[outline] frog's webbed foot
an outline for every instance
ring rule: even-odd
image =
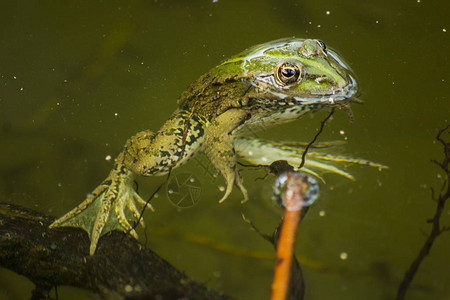
[[[50,228],[54,228],[66,223],[68,220],[78,215],[84,211],[97,199],[101,196],[102,196],[104,192],[107,188],[108,187],[107,180],[104,181],[104,182],[95,188],[92,192],[88,194],[85,200],[76,207],[59,218],[52,223],[49,227]],[[78,227],[82,227],[80,226],[75,226]]]
[[[236,156],[232,138],[232,131],[244,120],[247,113],[239,110],[230,109],[213,121],[207,131],[205,149],[204,151],[214,166],[218,169],[225,179],[227,184],[225,193],[219,202],[221,203],[226,200],[231,193],[235,183],[238,186],[244,197],[242,202],[246,202],[248,199],[247,191],[244,186],[242,178],[236,166]]]
[[[134,228],[130,223],[139,221],[142,226],[144,226],[143,220],[140,216],[140,212],[146,203],[136,192],[133,187],[133,173],[123,165],[123,155],[121,154],[118,158],[114,167],[105,181],[96,188],[92,193],[88,195],[85,201],[59,219],[51,224],[50,228],[58,226],[66,226],[79,227],[85,229],[88,233],[91,239],[90,250],[90,255],[94,255],[99,238],[103,235],[113,230],[120,230],[129,233],[136,238],[138,237]],[[153,208],[148,204],[149,208]]]

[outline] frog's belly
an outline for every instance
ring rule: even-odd
[[[286,123],[300,118],[304,115],[309,112],[313,112],[319,110],[321,106],[317,104],[294,105],[290,104],[283,103],[278,107],[260,107],[255,109],[251,111],[252,116],[241,126],[234,132],[234,136],[243,136],[253,132],[261,131],[268,127],[278,124]]]

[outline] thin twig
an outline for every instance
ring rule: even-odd
[[[327,117],[321,122],[321,125],[318,132],[317,133],[314,137],[312,141],[307,145],[302,155],[302,160],[300,166],[299,164],[299,169],[300,169],[304,166],[305,162],[306,155],[309,149],[316,141],[318,137],[322,132],[324,128],[325,124],[331,117],[334,113],[334,108],[331,108],[331,110]]]

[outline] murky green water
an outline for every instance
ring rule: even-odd
[[[18,2],[3,2],[0,6],[0,126],[0,191],[2,201],[13,201],[58,216],[72,208],[106,176],[112,164],[104,157],[117,154],[128,137],[143,129],[157,129],[175,108],[178,95],[195,79],[224,58],[255,44],[283,37],[319,38],[339,51],[352,66],[361,85],[364,104],[354,106],[355,121],[351,124],[343,112],[337,114],[321,136],[321,140],[349,139],[344,152],[390,165],[390,170],[384,171],[363,167],[349,168],[357,179],[356,183],[334,175],[326,176],[327,184],[321,186],[321,197],[308,213],[298,235],[297,254],[303,266],[307,285],[306,299],[392,299],[404,272],[417,253],[430,229],[426,221],[434,212],[435,204],[430,198],[430,187],[439,187],[440,181],[438,169],[429,159],[441,159],[441,148],[433,141],[437,131],[450,122],[449,81],[449,5],[446,1],[411,0],[363,2],[359,1],[189,1],[155,1]],[[219,206],[221,178],[213,179],[201,165],[205,159],[193,162],[178,171],[196,175],[201,185],[201,199],[192,207],[179,211],[169,202],[165,190],[154,203],[157,212],[146,214],[148,246],[198,281],[241,299],[268,299],[273,266],[273,249],[242,221],[241,211],[263,231],[272,232],[282,213],[270,200],[272,178],[254,182],[263,172],[244,170],[244,176],[252,200],[241,206],[239,191]],[[408,299],[450,299],[450,233],[443,233],[419,272],[408,295]],[[259,135],[284,139],[308,141],[312,137],[324,113],[269,130]],[[0,274],[0,299],[28,299],[33,284],[4,270]],[[140,180],[140,193],[146,198],[163,179],[158,177]],[[60,290],[61,300],[76,297],[73,289]],[[450,226],[450,211],[447,207],[442,224]]]

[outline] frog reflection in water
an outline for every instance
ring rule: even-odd
[[[128,140],[123,150],[117,157],[113,168],[106,179],[78,206],[54,222],[50,227],[63,226],[83,227],[90,235],[90,255],[94,254],[100,236],[116,228],[128,232],[137,239],[137,235],[131,224],[138,220],[144,225],[139,215],[146,202],[134,191],[134,175],[153,176],[166,174],[190,160],[192,156],[202,151],[225,178],[226,188],[220,203],[228,198],[235,184],[239,188],[246,202],[248,195],[237,167],[237,155],[254,164],[269,164],[276,160],[295,161],[302,149],[243,136],[249,129],[283,123],[297,119],[309,112],[313,112],[325,107],[334,107],[350,101],[357,90],[357,85],[348,68],[333,51],[327,49],[324,43],[318,40],[283,39],[256,46],[225,61],[202,76],[183,93],[178,102],[178,108],[156,133],[147,130],[138,133]],[[314,169],[336,172],[347,177],[351,176],[329,163],[333,158],[326,154],[317,158],[328,163],[308,159],[303,170],[315,174]],[[346,160],[350,162],[365,163],[358,160]]]

